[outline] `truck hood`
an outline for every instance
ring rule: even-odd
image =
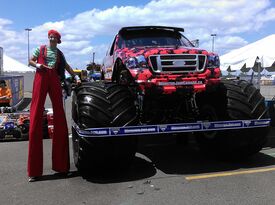
[[[147,60],[149,56],[153,55],[164,54],[162,55],[169,54],[202,54],[207,55],[212,54],[204,50],[199,48],[189,47],[179,47],[175,48],[171,47],[135,47],[133,48],[128,48],[118,49],[117,52],[117,56],[121,58],[123,62],[124,62],[130,58],[132,57],[136,57],[142,55],[147,59],[145,60]]]

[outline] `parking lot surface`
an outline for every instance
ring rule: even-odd
[[[73,163],[71,150],[71,175],[67,178],[59,178],[51,169],[51,139],[44,140],[44,175],[40,181],[28,183],[26,173],[26,169],[28,142],[0,142],[0,175],[1,179],[0,194],[0,204],[32,204],[36,205],[59,204],[96,204],[100,205],[109,204],[203,204],[274,204],[275,198],[275,135],[271,132],[269,142],[261,152],[245,161],[239,162],[229,162],[202,155],[192,141],[188,146],[177,144],[172,140],[157,144],[152,143],[140,144],[138,152],[130,169],[126,172],[121,169],[121,173],[111,173],[107,176],[99,175],[95,176],[88,173],[82,177],[77,171]]]

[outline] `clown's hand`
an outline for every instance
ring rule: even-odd
[[[81,81],[78,75],[76,75],[74,76],[74,80],[78,86],[79,85],[81,84]]]
[[[43,64],[36,63],[36,66],[37,70],[49,69],[53,69],[52,68]]]
[[[37,69],[37,70],[41,70],[43,66],[43,64],[36,63],[35,66]]]

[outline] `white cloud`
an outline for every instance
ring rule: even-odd
[[[271,21],[275,21],[275,8],[272,8],[267,10],[263,13],[261,13],[257,15],[256,20],[256,28],[257,30],[261,28],[265,22]]]
[[[226,37],[217,38],[217,46],[216,50],[220,51],[222,53],[227,53],[224,51],[226,51],[242,47],[248,44],[249,43],[242,38],[237,36],[224,36]]]
[[[193,1],[185,0],[154,0],[141,7],[130,6],[114,7],[104,10],[94,9],[80,13],[73,18],[61,21],[51,22],[45,22],[44,24],[34,27],[30,34],[30,42],[32,48],[40,44],[47,43],[47,31],[50,29],[56,29],[60,31],[62,35],[62,43],[60,46],[65,54],[68,61],[72,63],[72,66],[84,67],[91,58],[92,52],[96,52],[97,60],[101,61],[111,40],[117,31],[123,26],[146,25],[163,25],[184,27],[186,31],[186,36],[191,39],[200,39],[201,46],[211,50],[211,33],[217,33],[216,46],[218,52],[223,53],[247,44],[245,40],[237,35],[250,31],[256,31],[263,27],[264,24],[271,21],[275,21],[275,8],[270,8],[270,0],[260,0],[252,2],[248,0],[230,1],[232,0],[214,0],[210,1],[200,0]],[[12,21],[5,19],[0,19],[0,45],[4,46],[8,55],[22,59],[25,54],[26,57],[26,32],[16,32],[8,28]],[[102,36],[108,36],[110,42],[103,42],[98,38]],[[8,47],[16,47],[16,49],[11,49]]]
[[[85,68],[85,67],[88,63],[92,62],[93,52],[95,52],[95,62],[98,63],[102,63],[102,59],[106,52],[108,48],[108,45],[106,44],[103,44],[99,45],[86,47],[80,50],[76,50],[69,52],[65,53],[66,58],[69,64],[76,67],[81,68]]]
[[[76,51],[87,47],[90,47],[89,44],[91,42],[87,41],[73,41],[67,40],[69,41],[65,41],[59,45],[61,46],[60,47],[64,49],[73,50],[73,51],[76,50]]]
[[[11,20],[0,18],[0,28],[3,28],[5,26],[13,23]]]

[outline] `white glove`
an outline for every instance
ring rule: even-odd
[[[80,80],[79,76],[77,75],[75,75],[74,78],[75,82],[76,81]]]
[[[41,64],[37,63],[36,62],[36,67],[37,69],[41,69]]]

